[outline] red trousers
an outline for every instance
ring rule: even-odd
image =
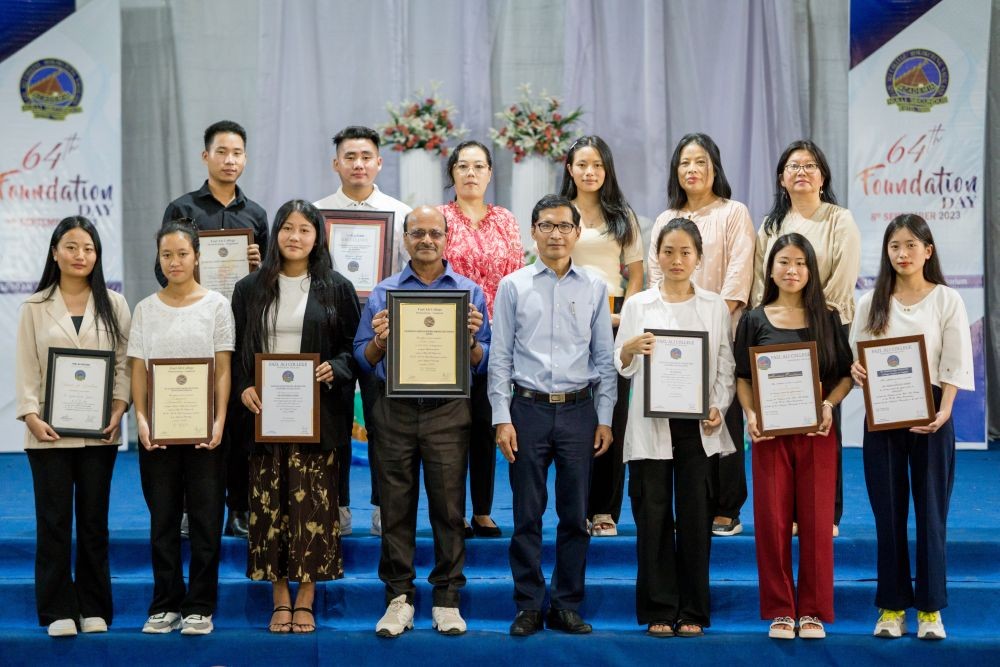
[[[832,428],[828,436],[787,435],[753,444],[752,465],[756,554],[758,569],[761,618],[814,616],[827,623],[834,620],[833,593],[833,540],[832,535],[837,467],[837,447],[835,434]],[[792,521],[798,521],[799,560],[797,593],[792,568]]]

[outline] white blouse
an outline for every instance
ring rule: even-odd
[[[208,291],[199,301],[183,307],[165,305],[156,292],[142,300],[136,307],[132,320],[128,344],[127,356],[145,360],[153,358],[197,358],[214,357],[215,353],[234,350],[234,323],[230,304],[223,295],[213,291]]]
[[[282,354],[298,354],[301,350],[301,338],[304,318],[311,280],[308,274],[296,277],[289,277],[279,273],[279,297],[274,330],[268,348],[271,353]]]
[[[634,296],[623,304],[621,322],[615,342],[614,361],[621,376],[633,378],[631,397],[624,443],[624,461],[648,459],[660,460],[673,458],[669,420],[664,418],[648,418],[644,416],[643,355],[635,355],[628,366],[622,366],[621,351],[626,341],[640,334],[647,328],[701,330],[709,333],[709,406],[717,408],[723,416],[731,403],[735,392],[735,363],[730,341],[730,313],[722,296],[695,286],[695,295],[691,301],[693,308],[685,308],[683,304],[668,304],[662,298],[657,285]],[[701,434],[703,447],[707,456],[731,454],[737,451],[724,423],[710,435]]]
[[[860,297],[850,336],[851,347],[857,360],[856,342],[860,341],[923,334],[925,341],[927,361],[931,384],[938,386],[947,383],[965,390],[975,390],[971,336],[967,313],[963,300],[957,291],[944,285],[937,285],[918,303],[908,306],[903,305],[893,298],[887,331],[876,337],[866,330],[872,299],[872,291]]]

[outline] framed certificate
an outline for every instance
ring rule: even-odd
[[[936,414],[931,388],[924,335],[915,335],[857,342],[859,362],[866,368],[867,379],[863,387],[868,431],[875,431],[926,425],[932,422]]]
[[[230,301],[236,283],[250,272],[248,248],[254,241],[253,230],[245,228],[235,229],[209,230],[199,232],[200,247],[199,262],[196,268],[196,280],[204,287],[221,293]]]
[[[115,368],[115,356],[113,351],[60,348],[49,348],[45,400],[42,417],[61,437],[78,437],[104,439],[103,429],[107,427],[110,417]]]
[[[319,384],[315,378],[316,367],[321,363],[319,353],[297,354],[259,354],[255,354],[255,386],[262,405],[261,410],[255,417],[255,441],[265,443],[318,443],[320,439],[320,395]]]
[[[155,445],[194,444],[208,442],[211,438],[214,415],[214,358],[202,358],[150,359],[147,364],[147,396],[151,443]]]
[[[321,210],[325,221],[329,249],[334,269],[348,279],[353,284],[360,301],[364,303],[376,285],[390,275],[392,258],[394,250],[394,213],[389,211],[336,210]]]
[[[821,420],[821,389],[819,377],[816,342],[806,342],[750,347],[750,356],[755,410],[757,415],[758,427],[764,436],[770,436],[816,432]]]
[[[655,335],[653,354],[644,356],[644,416],[661,418],[706,419],[709,413],[708,396],[708,332],[698,331],[644,329]]]
[[[464,290],[387,290],[387,297],[390,325],[386,363],[386,396],[394,398],[418,397],[468,397],[470,393],[470,339],[468,327],[469,292]]]

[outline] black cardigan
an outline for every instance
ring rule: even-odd
[[[300,353],[319,353],[321,361],[329,361],[335,377],[331,386],[321,384],[320,405],[320,448],[326,451],[350,443],[354,407],[353,399],[357,368],[353,355],[353,341],[360,318],[360,305],[353,285],[337,272],[331,272],[326,287],[328,301],[335,312],[328,318],[319,299],[319,289],[314,281],[311,285],[304,314]],[[232,299],[236,339],[233,368],[233,388],[237,401],[245,389],[254,385],[254,369],[244,367],[242,356],[246,332],[247,304],[264,297],[259,282],[260,272],[255,270],[236,284]],[[269,446],[255,443],[255,451],[270,451]],[[252,415],[239,400],[240,409],[252,419]]]

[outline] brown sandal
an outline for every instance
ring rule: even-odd
[[[285,634],[291,632],[293,624],[290,619],[288,622],[274,622],[274,614],[287,612],[292,615],[293,611],[288,605],[278,605],[273,608],[272,613],[271,621],[268,626],[268,631],[277,634]]]

